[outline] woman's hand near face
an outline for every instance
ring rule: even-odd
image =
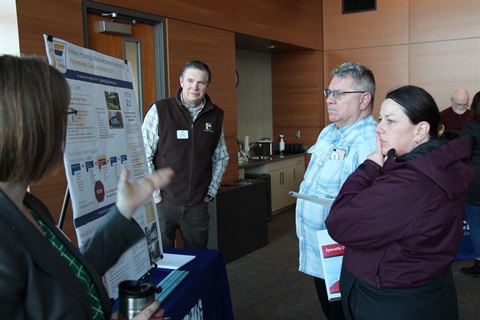
[[[385,155],[383,155],[381,149],[381,145],[379,135],[377,132],[376,141],[376,150],[367,156],[367,159],[371,160],[378,164],[379,166],[383,166],[383,165],[385,161]]]
[[[157,170],[153,173],[131,184],[128,180],[130,174],[127,169],[123,169],[121,174],[119,183],[118,183],[116,204],[121,214],[130,220],[135,210],[147,200],[152,195],[155,190],[166,187],[171,181],[171,179],[174,175],[173,169],[167,168]]]

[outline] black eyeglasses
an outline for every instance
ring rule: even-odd
[[[77,113],[78,111],[72,108],[68,108],[67,115],[74,114],[72,115],[77,115]]]
[[[68,108],[67,115],[73,115],[70,117],[72,117],[71,121],[74,122],[75,120],[75,116],[76,116],[78,112],[77,110],[72,108]]]
[[[339,99],[343,97],[345,95],[343,94],[354,93],[364,93],[368,91],[349,91],[335,90],[331,90],[327,88],[326,88],[322,91],[324,92],[324,96],[328,98],[332,94],[335,99]]]

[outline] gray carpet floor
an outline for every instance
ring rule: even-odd
[[[326,319],[322,312],[316,294],[312,278],[298,271],[298,242],[295,231],[294,209],[273,216],[269,224],[269,244],[250,254],[227,264],[227,270],[235,320],[268,320],[273,319],[292,320],[297,319],[308,320],[312,319],[321,320]],[[474,260],[455,261],[452,267],[458,294],[460,314],[460,320],[480,320],[480,277],[465,276],[459,273],[460,268],[472,265]]]

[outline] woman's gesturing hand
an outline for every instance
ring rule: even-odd
[[[165,187],[170,183],[174,173],[172,169],[167,168],[157,170],[153,173],[135,182],[131,183],[128,181],[130,174],[128,169],[123,169],[121,174],[119,183],[118,184],[116,204],[120,212],[128,219],[130,219],[137,208],[141,205],[152,195],[155,190]]]

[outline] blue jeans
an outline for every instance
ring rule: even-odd
[[[476,259],[480,259],[480,207],[472,204],[466,203],[466,214],[468,222],[470,234],[470,238],[475,256]]]

